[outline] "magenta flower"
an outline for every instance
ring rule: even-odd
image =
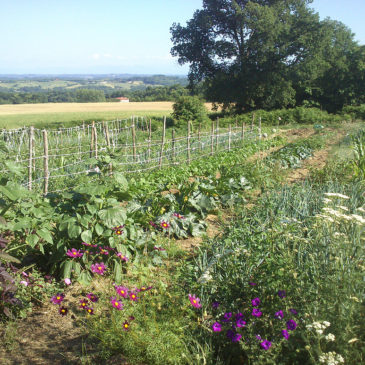
[[[220,304],[220,303],[216,301],[215,300],[212,304],[213,309],[218,309],[218,308]]]
[[[93,308],[89,307],[86,307],[85,309],[88,314],[93,315],[94,313],[94,312]]]
[[[61,314],[63,316],[67,315],[68,311],[68,309],[64,307],[60,307],[59,310],[59,314]]]
[[[256,286],[257,284],[253,282],[249,282],[249,285],[252,286]]]
[[[65,296],[63,293],[57,293],[56,295],[51,298],[51,302],[58,305],[64,300]]]
[[[115,254],[122,260],[122,261],[127,262],[129,261],[128,257],[123,255],[123,254],[119,252]]]
[[[168,222],[162,221],[160,225],[163,229],[167,229],[171,226],[170,225]]]
[[[123,329],[124,331],[128,331],[129,329],[130,323],[127,321],[126,320],[123,324]]]
[[[130,300],[134,301],[134,302],[138,301],[139,297],[137,297],[137,294],[133,292],[130,292],[129,295]]]
[[[253,308],[252,315],[252,316],[257,317],[261,317],[262,313],[258,308]]]
[[[27,286],[30,284],[26,281],[22,280],[21,282],[20,280],[20,284],[25,285],[23,286]]]
[[[240,328],[245,326],[246,324],[246,322],[242,319],[244,318],[241,318],[237,319],[236,323],[236,327]]]
[[[135,289],[136,292],[144,292],[149,290],[152,289],[152,286],[147,286],[149,287],[145,286],[143,286],[139,289]]]
[[[291,336],[290,335],[287,330],[282,330],[281,332],[283,337],[287,340],[289,340],[287,339]]]
[[[222,326],[219,322],[215,322],[212,326],[213,331],[216,332],[220,332],[222,330]]]
[[[271,346],[272,345],[270,341],[266,340],[264,340],[264,341],[260,343],[260,345],[264,350],[268,350]]]
[[[112,306],[118,310],[122,310],[123,308],[123,303],[120,301],[115,297],[111,297],[110,300],[110,304],[111,302]]]
[[[83,254],[82,250],[76,250],[75,248],[71,248],[73,249],[67,251],[66,255],[70,257],[76,257],[76,258],[84,256],[83,255]]]
[[[154,250],[163,251],[165,251],[165,249],[159,246],[154,246]]]
[[[282,310],[279,310],[279,311],[275,313],[275,317],[281,320],[282,318],[283,320],[284,315]]]
[[[279,290],[278,293],[277,293],[280,298],[285,298],[286,296],[286,291],[284,290]]]
[[[297,324],[294,320],[290,320],[286,322],[287,329],[290,330],[295,330],[296,326],[297,328]]]
[[[107,268],[103,262],[99,263],[98,263],[91,265],[91,268],[92,272],[102,275],[103,275],[105,271]]]
[[[92,247],[93,247],[93,245],[85,242],[80,243],[85,246]]]
[[[86,295],[88,299],[92,302],[97,302],[99,298],[94,294],[93,293],[89,293]]]
[[[227,337],[231,339],[232,342],[239,342],[239,341],[242,337],[243,336],[237,333],[232,330],[228,330],[226,336],[227,334]]]
[[[294,309],[292,308],[288,310],[292,313],[292,314],[297,315],[297,311]]]
[[[80,308],[84,309],[87,308],[89,303],[87,299],[81,299],[80,302]]]
[[[239,313],[235,314],[235,319],[238,320],[238,319],[242,319],[244,316],[240,311]]]
[[[252,301],[252,306],[256,307],[257,306],[260,304],[260,300],[257,296],[257,298],[254,298]]]
[[[115,289],[118,294],[119,295],[124,298],[127,298],[128,296],[128,288],[127,288],[123,286],[116,286]]]
[[[185,219],[185,217],[181,215],[180,214],[175,212],[174,214],[173,212],[173,216],[174,216],[179,219]]]
[[[201,298],[196,297],[194,293],[194,295],[189,294],[188,296],[190,301],[191,305],[196,308],[201,308],[200,299]]]
[[[71,281],[70,278],[65,278],[64,281],[66,285],[71,285]]]
[[[156,227],[157,225],[152,221],[149,222],[149,223],[152,227]]]
[[[229,320],[230,320],[232,316],[232,312],[228,312],[224,314],[223,318],[223,322],[229,322]]]

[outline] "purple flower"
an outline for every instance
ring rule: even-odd
[[[232,330],[228,330],[226,334],[229,339],[231,339],[232,342],[239,342],[239,341],[242,337],[243,336],[237,333]]]
[[[236,323],[236,327],[240,328],[245,326],[246,324],[246,322],[242,319],[244,318],[241,318],[237,319]]]
[[[80,300],[80,308],[84,308],[83,309],[87,308],[89,303],[87,299],[84,299]]]
[[[67,251],[66,254],[67,256],[72,257],[82,257],[83,255],[83,254],[82,250],[76,250],[75,248],[71,248],[73,249]]]
[[[271,346],[271,342],[267,340],[264,340],[264,341],[260,343],[260,345],[264,350],[268,350]]]
[[[244,317],[242,313],[240,312],[236,314],[235,313],[235,318],[236,320],[241,319]]]
[[[189,297],[188,295],[191,304],[192,304],[193,307],[197,308],[201,308],[200,299],[194,295],[189,294]]]
[[[292,314],[297,315],[297,311],[294,309],[292,308],[288,310],[292,313]]]
[[[110,300],[110,304],[111,302],[112,306],[118,310],[122,310],[123,308],[123,303],[120,301],[115,297],[111,297]]]
[[[63,316],[67,315],[68,311],[68,309],[64,307],[60,307],[59,310],[59,314],[61,314]]]
[[[260,300],[257,296],[257,298],[254,298],[252,301],[252,306],[256,307],[257,306],[260,304]]]
[[[280,298],[285,298],[286,296],[286,291],[284,290],[279,290],[278,293],[277,293]]]
[[[216,332],[220,332],[222,329],[222,327],[220,323],[219,322],[215,322],[212,326],[213,331]]]
[[[88,314],[93,315],[94,313],[94,312],[93,308],[89,307],[85,307],[85,309]]]
[[[253,282],[249,282],[249,285],[252,286],[256,286],[257,284]]]
[[[20,284],[23,284],[24,286],[28,286],[29,283],[26,281],[22,280],[21,282],[20,280]]]
[[[212,304],[213,309],[218,309],[218,308],[220,304],[220,303],[216,301],[215,300]]]
[[[93,293],[89,293],[86,295],[88,299],[92,302],[97,302],[99,298],[94,294]]]
[[[118,294],[119,295],[125,298],[129,297],[128,296],[128,291],[129,291],[127,287],[123,286],[115,286],[115,289]]]
[[[281,332],[283,337],[284,337],[287,341],[290,336],[287,330],[282,330]]]
[[[134,301],[134,302],[138,301],[139,297],[137,297],[137,294],[133,292],[130,292],[129,295],[130,300]]]
[[[275,313],[275,317],[281,320],[282,318],[283,320],[284,315],[282,310],[279,310],[279,311]]]
[[[232,312],[228,312],[224,314],[223,319],[224,317],[223,322],[229,322],[229,320],[230,320],[232,316]]]
[[[262,312],[257,308],[253,308],[252,315],[252,316],[256,317],[260,317],[262,314]]]
[[[185,219],[185,217],[181,215],[180,214],[175,212],[174,214],[173,212],[173,216],[177,217],[179,219]]]
[[[98,263],[91,265],[91,268],[92,272],[102,275],[103,275],[105,271],[107,268],[103,262],[99,263]]]
[[[51,302],[58,305],[64,300],[65,296],[63,293],[57,293],[56,295],[51,298]]]
[[[287,329],[290,330],[295,330],[296,326],[297,328],[297,324],[294,320],[290,320],[286,322]]]

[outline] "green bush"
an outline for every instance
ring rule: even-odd
[[[173,111],[172,116],[174,120],[174,124],[177,126],[185,125],[189,121],[196,121],[200,123],[204,123],[208,120],[207,113],[207,109],[206,109],[202,100],[195,96],[181,96],[173,105]]]

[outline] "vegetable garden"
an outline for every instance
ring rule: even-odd
[[[64,140],[57,143],[57,134],[48,133],[48,169],[60,172],[44,193],[44,135],[39,132],[39,141],[33,145],[30,136],[12,145],[2,143],[0,155],[0,306],[3,342],[0,352],[4,364],[27,363],[48,363],[43,355],[14,337],[32,317],[32,313],[46,311],[49,323],[57,323],[61,337],[62,328],[69,329],[67,335],[78,339],[79,346],[68,352],[62,345],[48,347],[54,363],[111,364],[116,363],[141,364],[357,364],[364,362],[364,339],[361,324],[363,315],[364,235],[365,211],[364,180],[364,129],[360,122],[289,128],[245,125],[221,121],[221,125],[191,126],[175,131],[169,139],[163,121],[140,124],[94,124],[89,127],[89,135],[82,126],[64,134]],[[315,161],[316,154],[324,149],[344,157],[329,159],[322,169],[309,169],[309,161]],[[287,183],[289,176],[303,167],[309,171],[305,179]],[[80,177],[68,180],[62,175],[79,173]],[[53,148],[58,148],[53,161],[50,157]],[[29,170],[33,189],[29,188]],[[71,170],[76,164],[81,170]]]

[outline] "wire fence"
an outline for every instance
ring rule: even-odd
[[[182,136],[175,136],[175,129],[170,129],[172,135],[166,136],[166,118],[161,119],[162,133],[159,139],[152,135],[151,119],[136,118],[95,123],[68,128],[42,130],[31,127],[0,131],[0,140],[4,141],[8,151],[7,160],[14,162],[28,172],[24,174],[21,184],[29,189],[41,192],[45,194],[69,189],[78,185],[87,175],[89,179],[102,173],[112,174],[114,170],[129,174],[138,173],[168,166],[187,164],[194,160],[210,156],[222,151],[244,146],[247,142],[261,137],[261,123],[255,128],[251,123],[251,128],[245,131],[245,125],[226,128],[219,128],[219,121],[212,122],[210,131],[202,131],[200,123],[196,133],[192,133],[192,122],[188,123],[186,133]],[[3,169],[0,174],[7,172]]]

